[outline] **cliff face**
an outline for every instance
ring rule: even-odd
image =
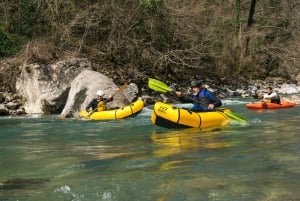
[[[92,62],[93,69],[105,74],[119,84],[126,82],[134,82],[141,86],[146,85],[145,78],[154,77],[185,85],[193,77],[214,79],[219,84],[226,82],[237,84],[241,82],[277,77],[284,79],[292,83],[300,83],[300,44],[299,39],[300,25],[300,5],[297,0],[283,1],[278,0],[266,1],[215,0],[211,1],[169,0],[121,1],[78,1],[74,0],[37,2],[29,0],[20,1],[5,1],[0,3],[3,12],[0,12],[0,58],[15,57],[14,61],[7,65],[0,64],[0,85],[15,90],[15,81],[20,72],[19,66],[32,63],[45,64],[50,64],[69,57],[86,58]]]

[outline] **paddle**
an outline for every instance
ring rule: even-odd
[[[115,93],[111,95],[111,97],[115,96],[117,94],[122,91],[122,90],[126,88],[127,84],[127,82],[125,83],[120,87],[119,88]],[[92,111],[88,116],[89,117],[95,112],[97,111],[98,107]],[[110,100],[108,99],[103,102],[106,103]]]
[[[127,84],[127,82],[123,84],[112,96],[112,97],[119,93],[120,92],[124,89],[126,88]]]
[[[161,81],[151,78],[149,78],[148,85],[149,88],[155,91],[166,93],[167,92],[171,92],[175,93],[169,86]],[[231,111],[225,108],[215,108],[216,111],[220,111],[227,115],[230,118],[236,121],[243,122],[247,122],[246,118],[242,117],[242,116]],[[197,100],[187,96],[182,96],[185,98],[190,100],[194,102],[201,103],[201,102]]]

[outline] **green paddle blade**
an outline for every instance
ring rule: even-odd
[[[231,111],[226,110],[222,111],[230,118],[234,120],[239,122],[246,123],[247,121],[247,119],[242,116]]]
[[[153,90],[155,91],[162,92],[171,92],[172,90],[168,85],[158,80],[151,78],[149,78],[148,83],[148,87]]]
[[[226,115],[231,119],[238,122],[245,123],[247,122],[247,119],[244,117],[234,112],[227,108],[216,108],[217,111],[221,111],[222,112]]]

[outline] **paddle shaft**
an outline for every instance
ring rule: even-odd
[[[239,115],[231,111],[226,111],[226,108],[225,110],[220,108],[214,108],[210,110],[207,111],[219,111],[222,112],[228,116],[232,119],[234,119],[242,122],[246,122],[246,119],[243,117],[242,117]],[[198,103],[202,110],[206,111],[208,110],[203,107],[202,105],[201,107],[201,102],[199,100],[191,98],[192,97],[185,96],[181,96],[183,97],[190,100],[195,102]]]
[[[210,110],[210,109],[206,108],[205,108],[201,105],[202,103],[198,100],[188,96],[180,95],[184,98],[190,100],[199,104],[199,107],[204,111]],[[211,109],[211,111],[216,110],[218,109],[216,108],[212,109]],[[173,92],[172,90],[172,92],[176,94],[176,92]]]
[[[127,82],[121,86],[112,96],[113,97],[114,96],[120,92],[125,88],[126,88],[127,84]]]

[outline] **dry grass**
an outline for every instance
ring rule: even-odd
[[[137,1],[114,1],[106,0],[99,2],[64,0],[46,0],[45,5],[46,9],[45,14],[50,24],[49,33],[34,39],[27,43],[19,57],[24,63],[50,63],[58,59],[70,56],[87,57],[95,64],[95,69],[106,72],[110,70],[123,72],[130,68],[146,76],[157,76],[180,79],[184,73],[192,77],[197,71],[204,76],[209,72],[219,76],[253,79],[257,77],[265,77],[276,72],[278,76],[286,76],[288,72],[299,73],[300,69],[299,57],[300,53],[299,46],[300,18],[299,5],[296,0],[271,2],[257,1],[253,25],[247,28],[247,20],[251,1],[241,1],[239,25],[237,27],[234,9],[235,0],[223,1],[219,0],[209,1],[185,0],[167,0],[156,10],[150,10],[144,7]],[[237,35],[235,31],[236,27],[240,28]]]

